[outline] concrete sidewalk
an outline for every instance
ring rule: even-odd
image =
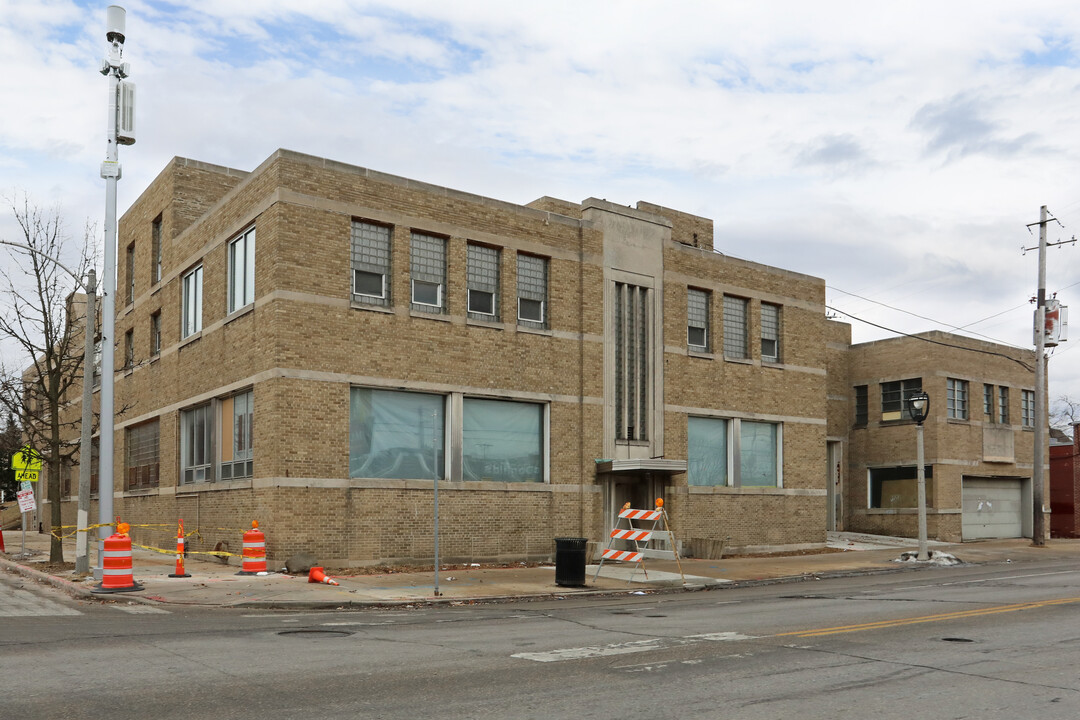
[[[439,597],[435,596],[433,571],[362,575],[332,575],[341,585],[309,584],[307,577],[273,573],[263,576],[239,576],[237,566],[188,558],[185,567],[191,578],[168,578],[175,568],[175,557],[138,549],[133,552],[134,580],[144,588],[140,591],[100,595],[90,592],[98,584],[90,578],[76,578],[73,572],[48,568],[48,535],[26,534],[27,556],[19,557],[20,533],[10,531],[4,535],[9,553],[0,554],[0,571],[19,574],[60,587],[73,596],[106,601],[198,606],[312,609],[431,603],[461,604],[516,599],[616,594],[684,588],[689,589],[805,580],[820,577],[903,571],[929,567],[933,563],[899,562],[902,551],[914,549],[913,540],[830,533],[829,551],[793,556],[728,557],[721,560],[683,559],[681,563],[685,584],[675,561],[647,560],[644,573],[632,566],[605,562],[598,578],[596,565],[586,567],[586,586],[578,588],[556,586],[554,565],[478,566],[440,570]],[[966,564],[1018,563],[1069,558],[1080,560],[1080,540],[1050,540],[1045,547],[1035,548],[1026,538],[957,544],[931,543],[931,550],[953,556]],[[74,560],[74,542],[65,542],[65,560]]]

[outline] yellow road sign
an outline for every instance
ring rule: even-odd
[[[40,455],[31,447],[28,445],[22,447],[19,451],[13,454],[11,464],[12,468],[16,473],[16,481],[22,481],[37,482],[39,478],[42,465],[42,460]]]

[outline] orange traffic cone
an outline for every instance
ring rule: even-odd
[[[184,561],[184,557],[186,552],[185,545],[185,538],[183,528],[183,522],[180,518],[178,528],[176,558],[175,572],[167,577],[176,578],[185,578],[192,576],[185,572]]]
[[[323,583],[331,585],[338,586],[338,582],[328,577],[324,572],[323,567],[312,567],[309,571],[309,583]]]

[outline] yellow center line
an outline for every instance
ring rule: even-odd
[[[1080,603],[1080,597],[1073,597],[1007,605],[899,619],[881,621],[851,625],[787,632],[773,635],[773,637],[793,636],[798,637],[818,637],[837,634],[898,627],[909,625],[985,616],[996,614],[1021,611],[1057,605]]]

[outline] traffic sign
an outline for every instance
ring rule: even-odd
[[[33,512],[35,508],[35,502],[33,490],[20,490],[17,494],[18,501],[21,513]]]
[[[11,466],[15,472],[17,481],[37,482],[39,478],[42,465],[42,460],[40,454],[30,446],[26,445],[17,452],[12,455]]]

